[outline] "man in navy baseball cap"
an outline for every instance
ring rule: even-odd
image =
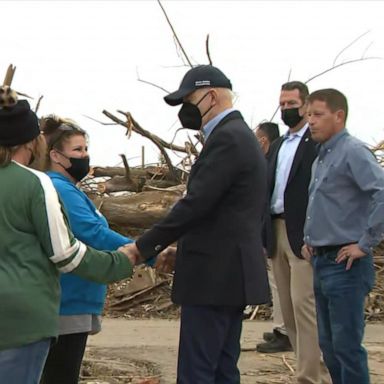
[[[240,112],[234,108],[231,82],[220,70],[210,65],[202,65],[190,69],[184,77],[178,90],[164,98],[169,105],[182,105],[178,114],[182,127],[200,131],[204,137],[204,145],[190,172],[186,195],[176,203],[166,217],[146,232],[133,244],[129,244],[125,247],[137,262],[145,261],[159,254],[157,268],[175,269],[172,291],[172,301],[182,306],[178,357],[177,384],[236,384],[240,383],[240,372],[237,366],[240,353],[240,340],[244,306],[248,304],[256,305],[268,302],[270,298],[264,254],[262,249],[261,230],[267,195],[266,163],[255,136],[244,120]],[[178,248],[167,247],[178,240]]]
[[[183,98],[199,88],[207,87],[220,88],[227,88],[232,90],[232,85],[230,81],[221,70],[211,65],[201,65],[194,67],[187,72],[182,80],[178,90],[164,97],[167,104],[174,106],[181,104],[183,102]]]

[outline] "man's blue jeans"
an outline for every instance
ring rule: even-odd
[[[355,260],[350,270],[346,270],[346,262],[337,264],[335,260],[338,249],[313,256],[312,260],[314,271],[314,289],[316,304],[319,339],[320,347],[323,353],[324,360],[332,378],[333,384],[370,384],[367,353],[362,344],[364,332],[364,311],[365,297],[373,287],[374,281],[374,269],[372,255],[368,255],[360,259]]]
[[[39,384],[41,375],[50,346],[51,339],[46,339],[23,346],[0,351],[0,383],[9,384]]]

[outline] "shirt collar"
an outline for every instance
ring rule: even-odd
[[[345,127],[343,130],[334,135],[329,139],[325,142],[320,145],[320,150],[327,150],[333,148],[340,139],[346,135],[348,135],[348,132]]]
[[[69,178],[65,176],[61,173],[56,171],[48,170],[50,171],[46,171],[46,173],[48,176],[60,179],[71,182],[73,184]]]
[[[292,133],[289,130],[283,135],[284,139],[297,136],[298,137],[301,139],[304,135],[306,131],[308,128],[308,123],[306,123],[299,131]]]
[[[236,109],[232,108],[228,108],[220,113],[204,125],[202,129],[205,139],[206,140],[211,133],[221,120],[230,113],[234,111]]]

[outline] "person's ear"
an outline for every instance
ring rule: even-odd
[[[307,112],[308,106],[307,102],[303,102],[305,103],[300,107],[299,108],[299,115],[301,116],[305,116]]]
[[[219,97],[218,93],[215,89],[211,89],[210,91],[211,99],[211,105],[214,106],[218,103],[218,97]]]
[[[34,153],[34,146],[32,142],[27,142],[29,143],[24,144],[24,148],[29,151],[29,152]]]
[[[345,113],[344,111],[340,109],[335,112],[336,122],[340,124],[343,123],[344,123],[345,119]]]
[[[267,141],[266,137],[263,136],[259,138],[259,142],[261,146],[262,144],[262,146],[266,144],[266,139]]]
[[[51,161],[54,163],[59,163],[60,161],[58,152],[54,149],[51,149],[49,152],[49,156]]]

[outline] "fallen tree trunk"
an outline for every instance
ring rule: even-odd
[[[126,235],[135,236],[141,233],[163,218],[171,208],[180,198],[184,187],[180,186],[179,188],[174,188],[170,190],[162,190],[148,191],[126,196],[113,196],[100,198],[96,198],[94,202],[101,212],[106,218],[112,228],[121,233]]]
[[[127,167],[93,167],[93,177],[111,177],[111,179],[104,182],[99,182],[97,188],[99,193],[108,193],[124,191],[135,192],[141,192],[144,187],[168,188],[168,187],[177,185],[180,183],[174,179],[174,173],[170,173],[168,167],[162,166],[150,166],[143,168],[129,168],[127,164]],[[181,177],[181,171],[177,170],[173,170],[179,172],[178,177]]]
[[[122,191],[137,192],[141,191],[142,187],[145,183],[145,176],[139,182],[136,178],[136,181],[128,178],[125,176],[117,176],[119,175],[113,177],[109,180],[105,182],[98,183],[97,188],[99,193],[107,193],[118,192]]]
[[[151,177],[155,175],[155,177],[164,177],[168,178],[169,173],[167,168],[161,167],[147,167],[145,168],[130,168],[130,174],[132,178],[143,177]],[[93,177],[103,177],[107,176],[111,177],[118,176],[126,176],[126,169],[123,167],[93,167]]]
[[[91,169],[93,170],[92,175],[95,177],[104,177],[125,176],[126,172],[126,170],[122,167],[102,167],[98,166]],[[142,171],[143,175],[145,175],[145,171],[141,169],[139,170]]]
[[[158,179],[149,180],[144,177],[137,179],[132,180],[128,179],[124,176],[114,176],[109,180],[105,182],[98,183],[97,190],[101,193],[109,193],[125,191],[132,192],[140,192],[144,190],[152,187],[159,188],[166,188],[177,185],[179,184],[175,182],[168,180],[156,180]]]

